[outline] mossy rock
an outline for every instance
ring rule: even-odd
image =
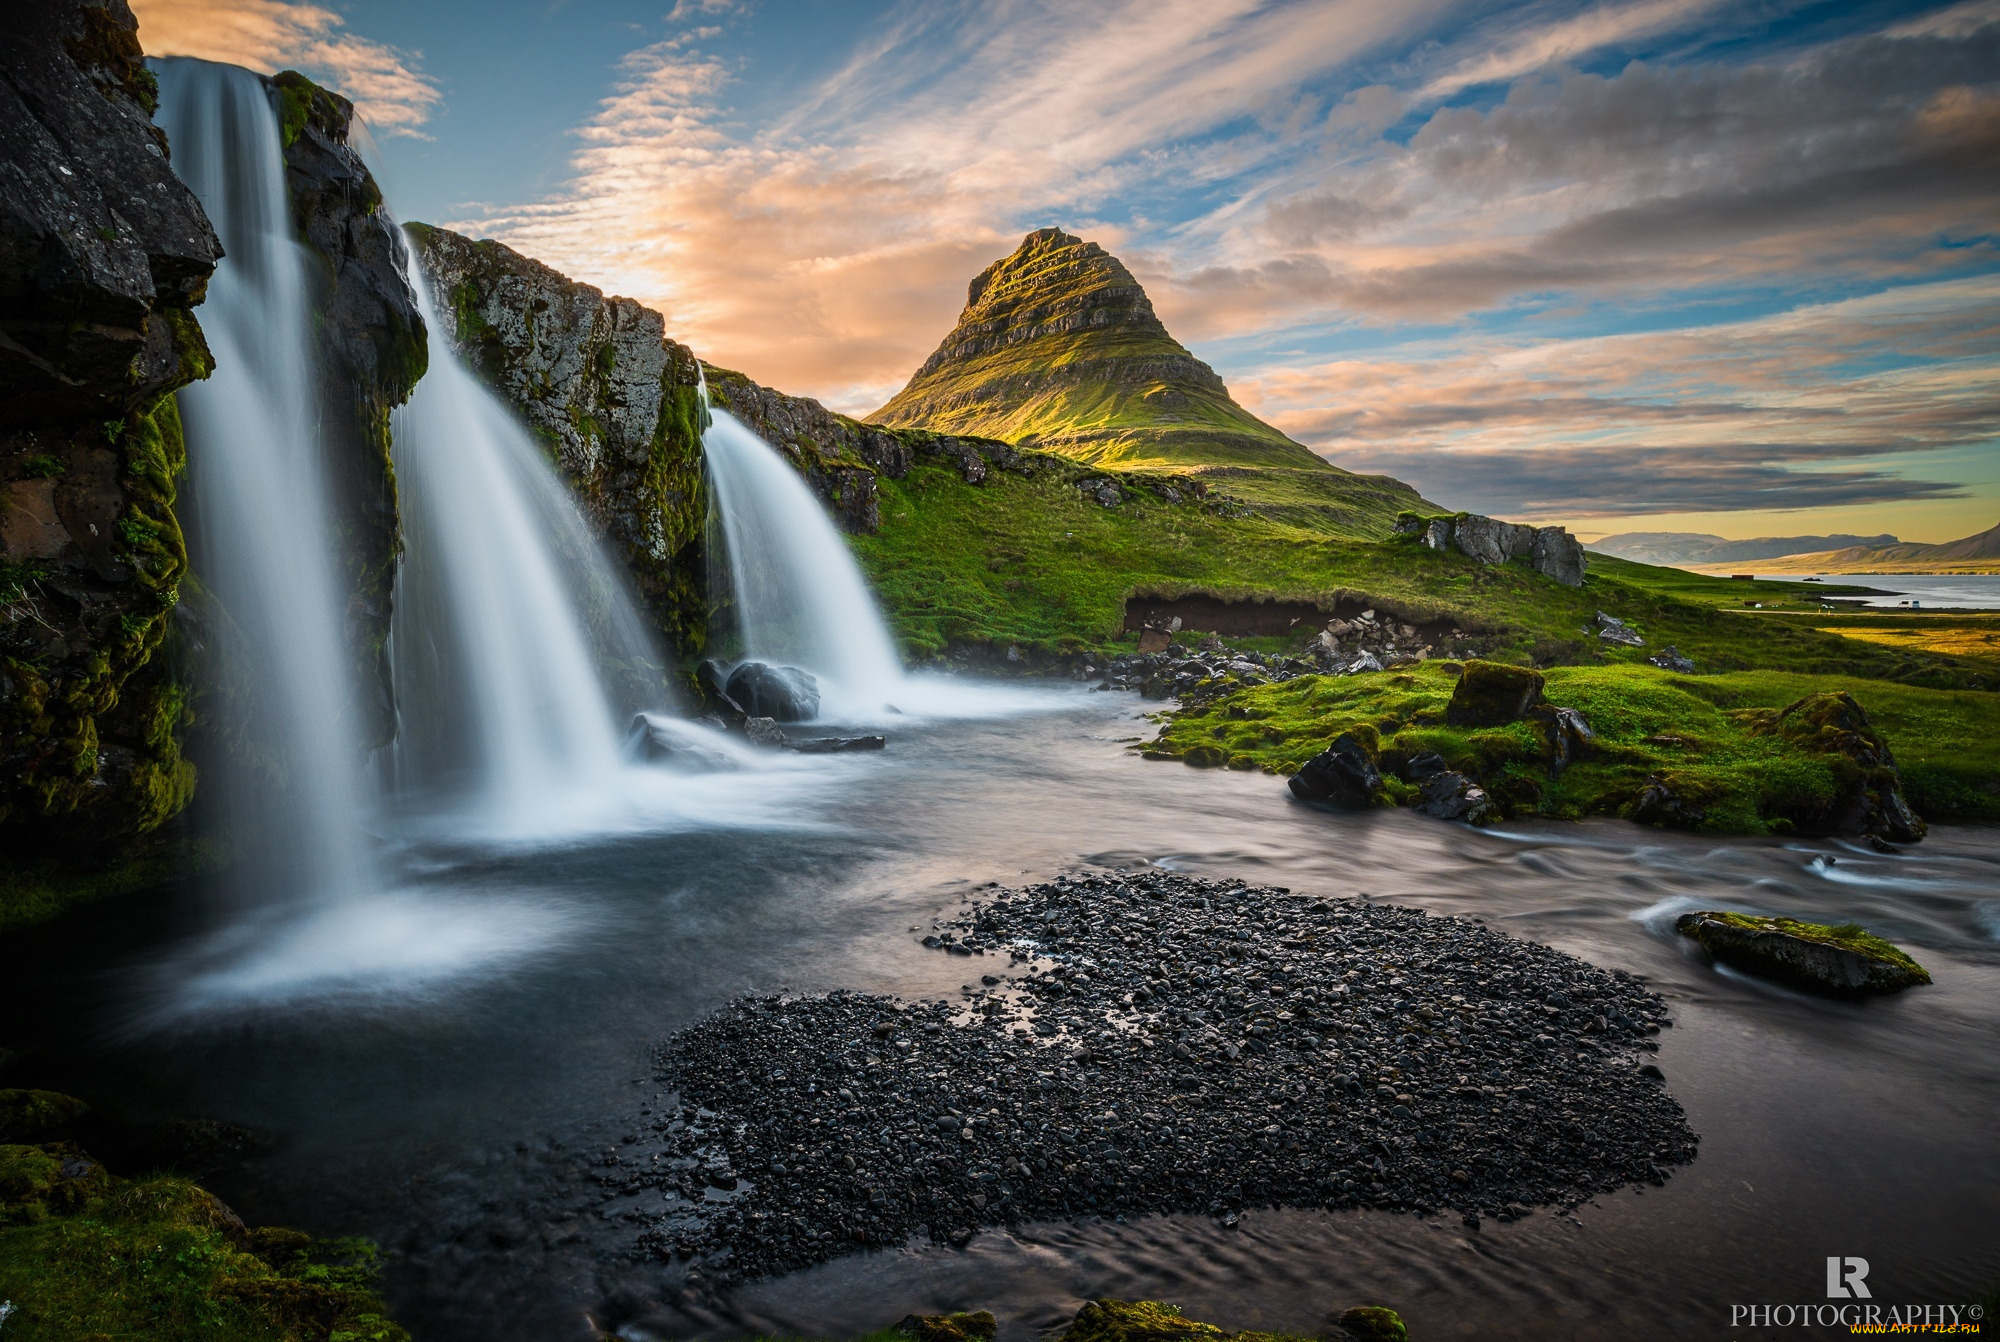
[[[1177,1306],[1151,1301],[1130,1302],[1103,1299],[1086,1302],[1058,1342],[1182,1342],[1189,1339],[1220,1339],[1228,1336],[1218,1327],[1183,1317]]]
[[[1544,676],[1529,668],[1475,660],[1464,664],[1445,711],[1445,724],[1456,727],[1499,727],[1514,722],[1543,701]]]
[[[1396,1311],[1380,1306],[1363,1306],[1346,1310],[1339,1318],[1339,1325],[1357,1342],[1407,1342],[1408,1331]]]
[[[67,1144],[30,1145],[0,1145],[0,1226],[30,1224],[79,1208],[110,1190],[110,1179],[104,1168]]]
[[[992,1342],[997,1329],[997,1320],[989,1310],[935,1315],[909,1315],[897,1325],[895,1331],[917,1342]]]
[[[53,1091],[21,1089],[0,1089],[0,1142],[18,1142],[43,1135],[79,1118],[90,1109],[84,1101]]]
[[[1781,917],[1763,917],[1723,911],[1704,911],[1684,915],[1675,922],[1677,931],[1700,944],[1714,959],[1743,970],[1804,987],[1842,994],[1884,994],[1933,981],[1927,971],[1899,948],[1852,923],[1836,926],[1812,924]]]

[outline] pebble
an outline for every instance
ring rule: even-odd
[[[716,1284],[793,1271],[857,1250],[899,1245],[914,1237],[963,1246],[979,1227],[1088,1216],[1205,1212],[1228,1222],[1255,1207],[1373,1208],[1512,1220],[1541,1205],[1567,1209],[1621,1186],[1660,1182],[1695,1155],[1698,1140],[1646,1055],[1667,1012],[1638,980],[1454,916],[1157,871],[1095,874],[989,893],[922,943],[1007,962],[960,1002],[915,1002],[854,993],[745,997],[673,1037],[658,1052],[660,1076],[679,1098],[651,1123],[664,1144],[649,1168],[617,1172],[623,1191],[662,1190],[665,1207],[638,1236],[641,1255],[695,1263]]]

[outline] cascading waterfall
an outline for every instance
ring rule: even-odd
[[[236,868],[240,885],[266,903],[330,899],[374,888],[375,870],[363,828],[364,774],[330,517],[326,468],[317,431],[317,359],[311,343],[306,252],[294,237],[276,116],[261,80],[246,70],[192,60],[160,62],[161,122],[171,139],[174,169],[200,199],[227,250],[199,313],[216,371],[178,394],[189,445],[192,566],[234,625],[225,651],[249,690],[240,730],[251,746],[210,770],[244,858]]]
[[[404,787],[468,795],[493,818],[512,824],[545,816],[551,802],[604,787],[621,766],[622,726],[637,708],[658,708],[668,696],[656,653],[624,583],[594,538],[572,497],[527,431],[453,354],[443,336],[426,281],[412,262],[410,277],[430,332],[431,364],[408,404],[394,413],[394,448],[406,535],[390,647],[401,720],[396,752],[398,780]]]
[[[726,551],[745,657],[805,668],[821,682],[822,717],[873,720],[905,687],[902,668],[882,618],[853,554],[805,482],[774,448],[728,412],[714,409],[703,442]]]

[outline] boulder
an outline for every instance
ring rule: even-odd
[[[1638,631],[1621,619],[1603,611],[1598,611],[1593,621],[1601,640],[1622,646],[1642,646],[1645,641]]]
[[[652,714],[640,713],[635,716],[627,737],[627,748],[633,757],[644,762],[663,765],[679,770],[703,772],[729,771],[736,768],[736,761],[725,751],[702,739],[701,731],[692,724]]]
[[[1102,1299],[1086,1302],[1057,1342],[1196,1342],[1203,1339],[1224,1342],[1228,1335],[1215,1326],[1185,1317],[1177,1307],[1150,1301],[1130,1302]]]
[[[18,1142],[41,1137],[78,1119],[90,1109],[84,1101],[58,1092],[26,1089],[0,1089],[0,1142]]]
[[[1792,817],[1800,828],[1816,832],[1872,835],[1892,843],[1914,843],[1925,836],[1928,825],[1912,811],[1901,791],[1900,775],[1887,742],[1874,730],[1862,706],[1846,691],[1823,691],[1803,697],[1780,710],[1753,710],[1739,715],[1753,735],[1779,735],[1801,750],[1827,758],[1834,768],[1836,796],[1814,812]]]
[[[1501,726],[1519,719],[1543,701],[1544,676],[1532,669],[1472,659],[1465,664],[1446,709],[1445,721],[1448,725],[1460,727],[1488,727]]]
[[[1429,774],[1421,784],[1421,800],[1412,807],[1418,812],[1441,819],[1477,824],[1496,816],[1497,810],[1486,791],[1465,774],[1449,770],[1441,770]]]
[[[1680,795],[1664,777],[1654,774],[1645,779],[1638,793],[1625,811],[1626,817],[1636,822],[1673,828],[1693,829],[1699,826],[1706,814],[1705,807]]]
[[[1565,586],[1582,587],[1586,576],[1587,562],[1582,544],[1562,527],[1548,526],[1536,529],[1530,552],[1531,564],[1537,572]]]
[[[883,750],[886,746],[886,736],[872,734],[852,737],[839,737],[835,736],[789,740],[785,743],[793,751],[806,754],[861,752]]]
[[[750,661],[733,668],[724,687],[727,698],[749,716],[770,718],[778,722],[805,721],[817,716],[821,704],[816,678],[800,668]]]
[[[989,1310],[938,1315],[908,1315],[895,1326],[895,1331],[914,1342],[991,1342],[997,1330],[997,1320]]]
[[[1588,753],[1596,738],[1583,715],[1578,710],[1542,703],[1530,710],[1524,716],[1535,722],[1544,739],[1547,765],[1551,774],[1559,776],[1569,765],[1581,759]]]
[[[1682,674],[1693,674],[1696,668],[1694,661],[1680,652],[1676,646],[1670,644],[1661,652],[1646,659],[1648,663],[1659,668]]]
[[[1845,995],[1892,993],[1933,981],[1927,971],[1900,949],[1853,924],[1829,926],[1722,911],[1705,911],[1685,914],[1676,921],[1676,931],[1700,944],[1714,959],[1752,973],[1804,987]]]
[[[1473,514],[1427,518],[1404,513],[1393,526],[1394,534],[1419,536],[1426,547],[1440,551],[1453,549],[1486,564],[1501,564],[1517,558],[1527,558],[1535,571],[1567,586],[1582,587],[1588,564],[1581,543],[1560,526],[1533,527]]]
[[[1361,1306],[1346,1310],[1338,1318],[1339,1327],[1355,1342],[1407,1342],[1408,1336],[1407,1328],[1396,1311],[1380,1306]]]
[[[773,718],[766,716],[750,716],[745,719],[743,725],[745,735],[756,745],[781,748],[790,745],[789,740]]]
[[[1342,805],[1359,807],[1373,804],[1384,788],[1374,749],[1351,733],[1343,733],[1324,751],[1308,760],[1287,783],[1293,794],[1305,800],[1329,801]]]

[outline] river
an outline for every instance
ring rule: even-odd
[[[784,769],[662,784],[660,797],[565,837],[467,839],[444,823],[408,824],[387,847],[398,890],[275,924],[234,913],[189,890],[111,901],[0,944],[0,993],[26,1083],[78,1091],[131,1118],[201,1113],[273,1134],[275,1149],[212,1176],[211,1186],[249,1219],[376,1237],[391,1253],[385,1293],[425,1341],[584,1338],[587,1313],[638,1338],[674,1334],[853,1336],[915,1311],[991,1307],[1020,1342],[1097,1296],[1163,1298],[1222,1326],[1314,1333],[1341,1307],[1390,1303],[1420,1338],[1674,1338],[1727,1335],[1733,1305],[1825,1302],[1827,1256],[1866,1257],[1877,1303],[1962,1303],[2000,1279],[2000,832],[1944,826],[1901,856],[1831,840],[1749,840],[1663,833],[1618,822],[1511,824],[1480,832],[1401,812],[1337,814],[1293,802],[1278,779],[1142,761],[1128,750],[1154,706],[1117,693],[995,686],[986,718],[907,720],[883,754],[799,759]],[[659,1104],[648,1061],[655,1042],[739,992],[844,988],[917,996],[955,995],[966,964],[923,949],[913,932],[983,882],[1019,883],[1094,865],[1147,864],[1457,913],[1647,979],[1674,1010],[1656,1059],[1702,1140],[1699,1157],[1667,1182],[1509,1224],[1371,1212],[1253,1211],[1231,1229],[1203,1216],[1045,1224],[983,1234],[962,1250],[927,1245],[856,1257],[739,1290],[719,1309],[678,1308],[676,1271],[622,1259],[635,1231],[580,1173],[583,1157],[638,1131],[639,1110]],[[1937,985],[1865,1004],[1819,1001],[1705,967],[1670,931],[1675,912],[1716,905],[1870,926],[1924,961]]]

